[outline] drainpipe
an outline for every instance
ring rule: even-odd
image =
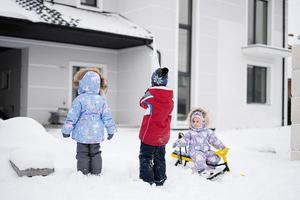
[[[158,50],[156,50],[156,51],[158,55],[158,60],[160,67],[161,65],[161,52]],[[149,48],[153,51],[154,51],[153,47],[147,44],[146,46]]]
[[[285,122],[284,118],[285,114],[285,58],[282,58],[282,120],[281,118],[282,122],[281,125],[284,126]],[[286,0],[283,0],[282,12],[283,16],[282,17],[283,21],[282,30],[282,47],[285,48],[285,29],[286,29],[285,25],[285,21],[286,17],[285,18],[286,11],[285,13],[286,4]]]

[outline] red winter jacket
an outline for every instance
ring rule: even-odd
[[[173,91],[163,86],[156,86],[148,89],[145,94],[140,101],[140,106],[147,110],[143,118],[142,124],[140,130],[139,139],[145,144],[156,146],[162,146],[166,144],[169,140],[170,136],[170,132],[171,114],[173,107]]]

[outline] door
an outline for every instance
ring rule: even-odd
[[[5,119],[15,117],[20,115],[20,97],[21,75],[21,49],[16,49],[6,48],[0,47],[0,61],[1,59],[0,66],[0,118]]]

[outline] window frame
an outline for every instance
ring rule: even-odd
[[[94,4],[92,5],[93,4],[83,3],[82,0],[80,0],[80,5],[84,6],[88,6],[96,8],[98,7],[98,0],[94,0]]]
[[[10,90],[11,86],[11,81],[12,77],[11,70],[3,70],[5,71],[1,71],[0,76],[0,90]]]
[[[180,19],[179,18],[178,32],[179,33],[180,29],[186,30],[188,33],[187,38],[187,54],[187,72],[179,72],[179,68],[178,71],[178,82],[177,87],[178,91],[177,94],[179,94],[179,87],[180,89],[181,85],[179,85],[179,79],[180,74],[183,74],[184,77],[189,77],[189,81],[188,85],[189,85],[188,91],[189,89],[188,96],[188,105],[186,110],[186,114],[184,114],[184,118],[186,118],[188,115],[189,111],[191,107],[191,72],[192,66],[191,68],[192,61],[191,63],[192,55],[192,18],[193,4],[193,0],[187,0],[188,2],[188,20],[187,24],[180,23]],[[182,114],[178,112],[179,100],[179,95],[177,98],[177,120],[182,121],[186,120],[184,119],[180,116]],[[179,41],[179,36],[181,36],[178,34],[178,43]],[[179,60],[178,58],[178,62],[179,64]],[[178,57],[179,59],[179,54]]]
[[[248,24],[248,29],[253,29],[250,31],[248,30],[248,44],[263,44],[268,45],[269,41],[269,37],[270,21],[270,8],[271,4],[269,0],[248,0],[251,1],[253,1],[253,10],[250,11],[249,4],[249,2],[248,3]],[[265,36],[262,36],[266,38],[265,41],[264,41],[260,43],[257,42],[257,32],[256,34],[257,28],[257,7],[257,3],[258,1],[265,2],[266,4],[266,13],[264,13],[266,17],[266,24],[265,29],[266,27]],[[252,24],[250,24],[250,17],[252,17]],[[251,14],[253,15],[249,16]],[[251,36],[250,34],[251,32]]]
[[[248,64],[247,67],[247,79],[246,100],[247,104],[259,104],[263,105],[268,104],[269,100],[268,101],[269,95],[269,75],[269,71],[268,67],[264,66],[254,65]],[[256,96],[257,89],[256,91],[257,82],[258,80],[254,77],[256,77],[255,75],[258,70],[259,69],[264,69],[265,72],[264,77],[264,84],[265,86],[263,92],[264,90],[264,97],[263,101],[258,100]],[[252,73],[251,92],[251,96],[249,99],[248,92],[249,85],[248,70],[250,68],[252,68]]]
[[[96,6],[94,6],[87,4],[88,5],[84,4],[83,3],[82,5],[81,0],[77,0],[77,8],[79,8],[89,10],[100,12],[104,11],[103,10],[103,0],[95,0]]]

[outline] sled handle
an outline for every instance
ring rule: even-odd
[[[219,156],[223,159],[226,164],[227,161],[227,157],[226,157],[229,150],[228,146],[227,148],[226,146],[224,149],[216,151],[215,154]]]
[[[179,132],[178,135],[178,139],[180,139],[184,137],[184,133],[183,132]]]

